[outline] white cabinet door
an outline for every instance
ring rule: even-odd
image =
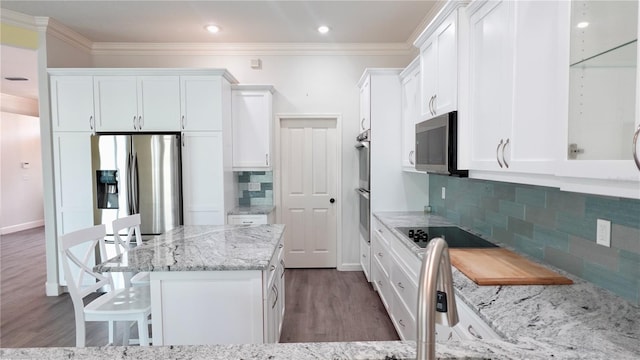
[[[137,81],[135,76],[94,76],[94,94],[96,110],[96,126],[98,131],[125,131],[130,132],[138,130],[138,114]]]
[[[93,92],[93,76],[50,76],[51,98],[51,107],[52,125],[53,131],[95,131],[94,103]]]
[[[256,91],[232,90],[233,164],[234,170],[271,170],[271,148],[272,96],[271,91]]]
[[[501,152],[510,132],[512,97],[512,63],[513,55],[511,23],[511,1],[504,1],[489,2],[470,17],[470,59],[469,118],[471,126],[471,159],[470,170],[494,170],[504,166],[501,159]]]
[[[179,128],[181,113],[180,104],[180,85],[178,76],[137,76],[138,106],[138,131],[177,131]]]
[[[403,129],[402,138],[402,148],[403,148],[401,161],[402,161],[403,170],[411,172],[416,172],[415,167],[415,125],[420,119],[420,69],[416,67],[407,74],[402,81],[402,125]]]
[[[118,132],[147,131],[178,131],[180,124],[180,89],[178,76],[95,76],[94,81],[94,95],[96,106],[96,114],[97,130],[105,132],[109,131]]]
[[[59,235],[92,226],[94,222],[93,215],[93,200],[94,196],[91,166],[91,132],[57,132],[53,134],[54,155],[54,170],[57,230]],[[61,285],[66,285],[61,262],[59,265],[59,273]]]
[[[182,135],[183,147],[182,151],[183,201],[184,225],[221,225],[225,224],[224,203],[223,162],[222,149],[222,132],[184,132]]]
[[[421,78],[421,116],[426,119],[457,109],[457,101],[458,47],[458,10],[452,12],[426,41],[420,46]]]
[[[368,75],[360,89],[360,121],[359,119],[360,127],[360,132],[364,131],[371,128],[371,77]]]
[[[367,281],[371,282],[370,271],[371,273],[371,263],[370,259],[371,257],[370,244],[360,235],[360,263],[364,274]]]
[[[182,130],[191,131],[197,130],[204,131],[222,131],[222,78],[218,76],[180,76],[181,98],[181,107],[182,111],[181,122],[181,126]]]

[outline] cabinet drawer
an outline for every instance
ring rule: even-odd
[[[465,303],[458,297],[456,297],[456,302],[459,319],[459,323],[454,328],[455,332],[464,340],[469,339],[481,340],[492,339],[500,339],[501,337],[487,324]]]
[[[371,253],[370,248],[370,244],[361,237],[360,242],[360,263],[366,279],[370,282],[370,272],[371,268],[370,255]]]
[[[267,215],[228,215],[228,224],[236,225],[237,224],[242,225],[242,224],[246,225],[257,224],[268,224]]]
[[[391,272],[391,265],[393,262],[390,251],[388,249],[388,245],[385,244],[380,236],[376,233],[374,233],[373,242],[372,240],[371,257],[372,259],[376,259],[380,264],[386,276],[388,279]]]
[[[276,246],[276,249],[273,256],[271,259],[267,268],[264,272],[266,277],[266,283],[270,285],[271,287],[276,276],[280,276],[281,272],[284,271],[284,263],[282,258],[283,254],[283,250],[284,246],[282,240]]]
[[[377,218],[373,217],[372,226],[373,233],[379,236],[382,241],[388,246],[389,246],[390,241],[389,241],[391,236],[393,236],[390,232]]]
[[[402,341],[416,341],[417,332],[416,321],[414,316],[400,299],[399,294],[394,290],[391,291],[393,298],[391,316],[393,321]]]
[[[402,267],[398,264],[394,263],[391,273],[391,283],[401,299],[414,317],[417,315],[417,301],[418,287],[417,282],[410,278]]]
[[[379,262],[374,258],[371,262],[372,280],[374,287],[377,291],[384,305],[388,312],[390,312],[391,303],[390,303],[393,290],[390,288],[389,279],[385,274]]]

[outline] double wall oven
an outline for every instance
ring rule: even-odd
[[[368,242],[370,242],[370,152],[371,148],[370,135],[370,130],[366,130],[357,136],[356,141],[358,142],[355,146],[358,151],[359,175],[359,186],[356,190],[359,196],[359,230],[362,238],[363,238]]]

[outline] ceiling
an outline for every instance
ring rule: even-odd
[[[299,0],[277,1],[264,0],[258,1],[219,1],[215,0],[203,1],[155,1],[151,0],[135,1],[118,0],[114,1],[89,0],[81,1],[52,1],[2,0],[0,7],[27,15],[50,17],[94,43],[196,43],[226,44],[233,43],[258,44],[337,44],[342,45],[411,43],[434,14],[429,13],[441,6],[435,6],[438,1],[417,0],[367,1],[324,0],[306,1]],[[11,82],[5,80],[5,76],[21,76],[37,80],[36,55],[33,51],[2,45],[1,50],[2,62],[0,67],[2,79],[2,93],[37,99],[37,81]],[[210,24],[218,25],[222,30],[216,34],[209,33],[203,28]],[[320,34],[316,28],[321,25],[331,28],[328,34]]]

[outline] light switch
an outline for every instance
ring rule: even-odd
[[[608,247],[610,247],[611,237],[611,222],[607,220],[597,219],[597,236],[596,240],[597,244]]]

